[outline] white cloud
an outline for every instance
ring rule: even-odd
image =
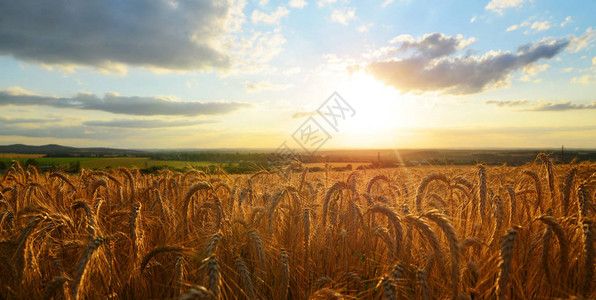
[[[319,0],[317,3],[318,6],[321,7],[331,4],[335,3],[338,1],[336,0]]]
[[[523,68],[523,73],[533,76],[537,75],[538,73],[546,71],[549,67],[550,69],[550,65],[546,64],[539,65],[535,64],[530,64],[532,65],[528,65]]]
[[[534,22],[531,26],[530,28],[535,30],[537,32],[547,30],[551,28],[550,22],[548,21],[545,21],[541,22]]]
[[[267,14],[258,10],[254,10],[251,16],[251,19],[254,24],[257,24],[261,22],[267,24],[278,24],[282,18],[288,15],[289,14],[289,10],[283,6],[279,6],[275,11],[269,14]]]
[[[524,2],[529,1],[527,0],[491,0],[487,5],[485,8],[487,10],[491,10],[500,14],[502,14],[504,9],[515,7],[520,7],[522,6]],[[533,0],[528,0],[531,1]]]
[[[348,25],[350,20],[352,20],[356,18],[355,11],[356,9],[352,7],[348,7],[350,8],[338,9],[334,9],[331,16],[331,20],[335,22],[339,23],[343,25]]]
[[[528,27],[533,30],[534,33],[550,29],[551,25],[549,21],[536,21],[532,22],[532,20],[536,19],[536,17],[531,17],[518,24],[516,24],[512,25],[505,30],[508,31],[513,31],[526,27]],[[523,33],[528,34],[529,32],[530,31],[526,31]]]
[[[415,38],[412,36],[408,34],[402,34],[395,37],[388,42],[391,44],[408,42],[410,43],[415,42]]]
[[[519,25],[515,24],[511,26],[506,29],[506,31],[514,31],[519,29]]]
[[[381,7],[384,8],[389,5],[393,3],[395,1],[393,0],[386,0],[382,3]]]
[[[470,19],[470,23],[474,23],[476,21],[477,17],[475,16],[474,16]]]
[[[277,84],[266,81],[255,82],[245,81],[243,84],[243,86],[247,92],[273,91],[277,91],[286,89],[290,87],[292,85],[284,84]]]
[[[287,4],[291,7],[296,8],[302,8],[308,5],[308,3],[304,0],[290,0],[289,4]]]
[[[576,53],[590,46],[596,39],[596,30],[592,29],[592,27],[588,27],[590,28],[587,28],[584,34],[583,34],[579,37],[573,37],[571,40],[570,50],[572,53]]]
[[[568,23],[573,22],[573,20],[571,16],[567,16],[565,20],[560,25],[561,27],[565,27]]]
[[[259,3],[260,6],[266,6],[269,2],[269,0],[260,0]]]
[[[588,85],[594,83],[596,83],[596,75],[591,75],[587,74],[579,77],[574,77],[572,78],[572,82],[577,83]]]
[[[369,24],[364,24],[359,26],[357,29],[357,31],[362,33],[367,32],[371,29],[370,28],[374,26],[374,23],[367,23]]]
[[[226,76],[244,74],[251,74],[267,72],[272,72],[277,69],[269,64],[276,57],[282,52],[286,40],[280,30],[277,29],[273,31],[267,32],[254,31],[251,35],[239,36],[235,36],[225,43],[227,46],[232,58],[231,62],[232,66],[230,69],[221,71],[220,75]]]
[[[546,64],[540,65],[535,64],[531,64],[524,67],[523,67],[522,71],[523,75],[520,79],[522,81],[527,82],[532,81],[537,82],[541,82],[541,79],[539,79],[535,78],[537,74],[546,71],[549,67],[550,69],[550,65]]]

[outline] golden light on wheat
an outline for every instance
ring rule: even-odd
[[[332,171],[313,173],[299,163],[273,172],[262,171],[249,175],[230,175],[219,169],[181,173],[164,170],[154,174],[144,174],[134,169],[95,171],[84,170],[74,175],[59,173],[38,174],[35,168],[22,169],[17,163],[6,173],[0,184],[0,295],[10,299],[147,299],[151,298],[208,299],[501,299],[594,297],[594,233],[596,166],[592,163],[554,164],[549,157],[541,154],[534,163],[521,166],[419,167],[341,172]]]

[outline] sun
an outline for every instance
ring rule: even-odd
[[[340,143],[344,146],[351,147],[384,147],[389,146],[392,135],[397,131],[402,130],[412,125],[411,105],[411,101],[406,100],[399,91],[385,85],[364,72],[357,72],[348,77],[348,78],[338,85],[338,92],[352,107],[356,112],[355,116],[347,122],[341,126],[337,135]]]

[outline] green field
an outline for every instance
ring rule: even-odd
[[[77,161],[80,162],[80,167],[84,169],[104,169],[109,167],[114,168],[121,167],[145,169],[155,167],[165,166],[177,169],[190,168],[197,168],[215,164],[210,162],[169,161],[159,160],[154,160],[144,157],[61,157],[40,157],[35,159],[39,164],[39,166],[65,166],[76,163]],[[30,157],[0,157],[0,163],[4,163],[9,166],[13,160],[18,160],[21,164],[25,164]]]

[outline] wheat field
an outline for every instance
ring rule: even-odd
[[[261,171],[250,175],[229,175],[220,169],[179,173],[166,170],[153,174],[143,174],[134,169],[95,171],[84,170],[75,175],[56,173],[39,174],[35,168],[24,169],[17,164],[10,168],[0,183],[0,295],[6,299],[395,299],[494,299],[595,298],[594,256],[596,164],[592,163],[555,164],[547,155],[540,154],[535,161],[519,167],[477,165],[464,167],[432,166],[389,169],[309,173],[308,168],[296,163],[274,172]]]

